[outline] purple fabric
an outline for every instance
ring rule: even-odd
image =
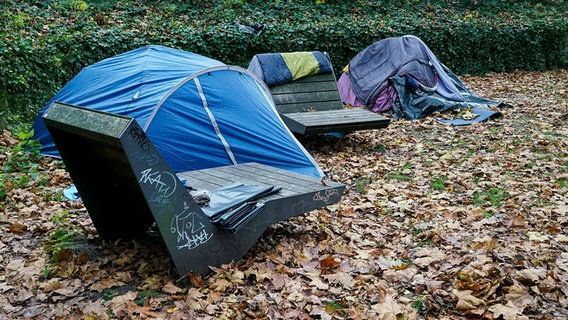
[[[342,73],[337,83],[338,89],[343,103],[348,104],[355,107],[363,107],[363,104],[359,100],[353,91],[350,84],[348,76],[346,73]]]
[[[371,110],[374,112],[384,112],[390,110],[392,107],[392,102],[396,100],[398,96],[397,92],[392,85],[389,85],[383,89],[379,95],[374,105]]]
[[[340,95],[343,102],[350,105],[354,107],[365,107],[357,97],[353,91],[349,79],[348,74],[343,73],[340,77],[337,83]],[[393,87],[389,85],[382,90],[378,97],[373,106],[370,110],[374,112],[384,112],[390,110],[392,107],[392,102],[395,101],[398,96],[396,91]]]

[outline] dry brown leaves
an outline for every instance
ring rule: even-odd
[[[215,269],[208,278],[193,277],[189,289],[175,284],[175,272],[160,238],[153,232],[143,239],[111,243],[101,242],[80,202],[55,201],[52,196],[55,190],[67,187],[70,182],[64,171],[50,160],[41,163],[49,175],[49,188],[12,189],[1,209],[0,234],[0,316],[8,318],[69,318],[258,319],[555,319],[568,318],[568,74],[564,71],[522,72],[462,78],[477,95],[514,105],[500,110],[505,117],[501,120],[461,127],[441,125],[432,117],[417,121],[395,121],[386,129],[356,132],[340,140],[319,138],[306,141],[306,146],[332,179],[348,185],[341,203],[271,226],[244,260]],[[69,222],[78,230],[76,250],[61,251],[58,263],[51,266],[43,249],[48,235],[55,227],[52,217],[63,210],[71,212]],[[4,131],[1,144],[13,144],[13,138]]]

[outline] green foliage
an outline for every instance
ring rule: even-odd
[[[335,301],[331,300],[333,301],[329,301],[326,305],[326,307],[337,310],[346,309],[347,307],[347,306],[340,302]]]
[[[0,120],[9,114],[16,114],[31,120],[59,89],[84,67],[106,58],[149,44],[165,45],[201,54],[227,63],[246,67],[254,54],[265,52],[276,52],[318,50],[330,52],[337,74],[360,50],[385,37],[413,34],[421,38],[444,63],[457,74],[478,74],[490,71],[537,70],[568,67],[568,24],[565,0],[535,1],[491,1],[449,0],[421,2],[412,0],[398,1],[323,1],[307,0],[288,1],[232,0],[210,1],[135,1],[29,0],[24,2],[5,1],[0,4],[0,93]],[[265,24],[269,28],[261,37],[245,33],[236,26],[235,22],[251,26]],[[7,123],[0,121],[0,128],[6,127]]]
[[[106,288],[108,289],[103,289],[103,291],[101,293],[102,296],[104,301],[109,301],[118,296],[122,294],[123,293],[119,290],[114,288]]]
[[[566,179],[558,179],[554,181],[554,184],[559,186],[561,188],[568,188],[568,180]]]
[[[430,240],[425,240],[421,241],[416,244],[418,246],[416,247],[421,247],[431,245],[432,243],[432,241]]]
[[[388,179],[392,180],[405,181],[411,181],[412,179],[409,175],[405,174],[395,173],[393,174],[388,174]]]
[[[46,184],[46,180],[39,170],[39,159],[41,158],[39,146],[39,142],[31,139],[33,132],[20,131],[21,128],[16,127],[13,129],[19,139],[19,143],[13,146],[0,148],[0,152],[6,155],[6,160],[1,164],[0,179],[0,207],[4,207],[9,190],[16,188],[25,188],[33,183],[42,185]]]
[[[441,176],[436,178],[435,178],[430,182],[430,186],[435,190],[437,190],[442,191],[446,189],[445,182],[448,178],[445,176]]]
[[[5,181],[6,175],[2,173],[0,173],[0,209],[2,206],[2,204],[5,200],[8,193],[8,186]],[[0,214],[0,221],[2,217]]]
[[[355,182],[355,187],[357,192],[361,194],[366,194],[366,187],[372,180],[372,179],[368,177],[364,177],[359,179]]]
[[[21,172],[27,173],[33,177],[37,176],[38,166],[38,162],[41,157],[39,141],[31,139],[33,135],[33,130],[26,132],[18,132],[16,133],[20,141],[17,145],[12,148],[8,153],[9,156],[3,166],[4,172],[8,173]]]
[[[497,207],[502,205],[501,201],[507,199],[509,196],[509,194],[503,190],[499,188],[492,188],[488,190],[478,191],[474,192],[473,197],[474,203],[477,205],[489,204],[489,205]]]
[[[391,180],[406,181],[412,181],[412,177],[408,174],[408,169],[409,171],[412,167],[412,163],[407,163],[398,168],[397,172],[388,174],[387,178]]]
[[[75,237],[78,233],[74,226],[69,223],[70,213],[66,210],[54,215],[54,216],[51,220],[55,225],[54,229],[50,231],[46,242],[44,248],[50,257],[52,263],[57,263],[57,254],[63,250],[68,250],[73,248],[75,244]]]

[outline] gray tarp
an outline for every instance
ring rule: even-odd
[[[428,47],[418,38],[414,36],[408,35],[400,37],[387,38],[379,41],[368,47],[355,56],[349,63],[349,80],[353,90],[361,102],[369,108],[373,105],[380,93],[388,84],[389,78],[398,75],[409,74],[424,86],[434,88],[441,96],[454,101],[464,101],[463,97],[445,72],[442,65]]]

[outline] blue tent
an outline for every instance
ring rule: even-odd
[[[136,119],[174,171],[180,172],[248,162],[256,162],[311,176],[322,177],[323,173],[315,161],[296,139],[279,117],[269,92],[263,82],[244,68],[229,65],[197,54],[161,46],[146,46],[101,61],[85,68],[68,83],[45,105],[33,123],[34,139],[39,140],[42,154],[58,157],[58,151],[40,117],[54,101],[72,104],[131,117]]]

